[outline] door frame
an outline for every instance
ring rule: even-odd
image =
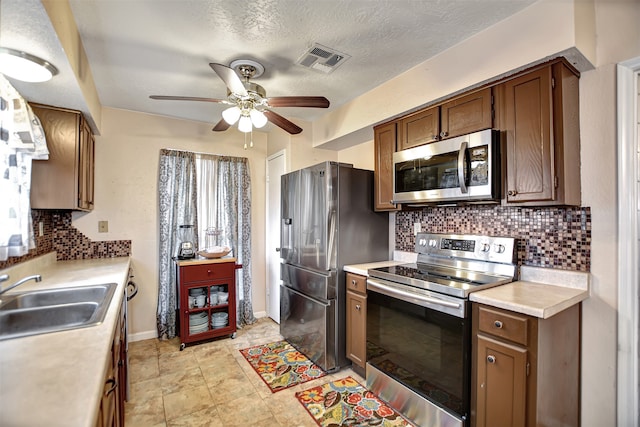
[[[270,317],[270,291],[270,250],[274,250],[272,243],[269,239],[270,232],[269,227],[270,212],[274,212],[270,205],[269,181],[271,178],[269,175],[269,162],[274,159],[281,156],[283,157],[284,167],[284,173],[287,173],[289,167],[287,161],[287,149],[283,149],[265,158],[265,162],[266,180],[267,178],[265,201],[265,220],[266,224],[265,237],[265,259],[266,271],[265,296],[265,312],[267,317]],[[277,218],[280,219],[279,208],[279,204]],[[279,282],[278,284],[278,292],[279,290]],[[277,244],[279,245],[279,240]]]
[[[638,130],[638,100],[639,96],[640,57],[617,64],[617,128],[618,162],[618,312],[617,415],[617,426],[636,425],[640,420],[639,403],[640,397],[639,324],[640,300],[638,266],[639,225],[638,194],[640,187],[638,181],[639,177],[638,152],[640,145]]]

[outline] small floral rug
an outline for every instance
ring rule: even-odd
[[[241,353],[271,390],[273,393],[326,375],[326,373],[286,341],[279,341],[269,344],[256,346],[240,350]]]
[[[347,377],[343,379],[334,381],[296,393],[296,397],[309,413],[321,427],[355,426],[380,426],[384,427],[409,426],[413,425],[385,403],[351,377]]]

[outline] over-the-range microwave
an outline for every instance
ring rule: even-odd
[[[452,138],[393,153],[393,203],[416,204],[455,204],[463,202],[498,202],[500,198],[500,150],[499,131],[488,129],[470,134]]]

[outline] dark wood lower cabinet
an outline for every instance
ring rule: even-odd
[[[364,370],[366,361],[366,322],[367,306],[366,283],[366,277],[347,272],[346,277],[347,284],[346,301],[346,321],[347,325],[346,330],[346,347],[347,357],[357,366]]]
[[[479,335],[477,339],[478,351],[478,378],[481,379],[477,397],[477,426],[490,427],[525,427],[527,349],[520,347],[500,342]]]
[[[126,399],[126,390],[128,379],[127,355],[126,352],[127,345],[126,308],[127,301],[125,293],[122,303],[116,326],[113,340],[110,355],[106,363],[106,371],[104,379],[104,384],[102,396],[100,403],[99,412],[96,422],[96,427],[120,427],[124,426],[124,403]]]
[[[576,305],[545,319],[474,303],[473,307],[472,384],[471,427],[524,427],[553,426],[576,427],[580,425],[579,385],[580,367],[580,305]]]

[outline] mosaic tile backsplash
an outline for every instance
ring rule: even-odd
[[[56,250],[58,261],[69,260],[131,256],[131,240],[107,241],[101,241],[93,242],[72,226],[72,216],[71,211],[32,210],[32,218],[36,234],[36,247],[27,254],[21,257],[12,257],[5,261],[0,261],[0,270]],[[44,232],[42,237],[37,237],[38,223],[43,221]]]
[[[495,206],[468,206],[464,207],[436,207],[413,211],[396,212],[396,250],[411,252],[415,252],[415,239],[413,233],[413,223],[420,222],[422,232],[472,234],[513,237],[516,239],[518,265],[522,265],[590,272],[591,216],[590,207],[568,207],[534,208]]]

